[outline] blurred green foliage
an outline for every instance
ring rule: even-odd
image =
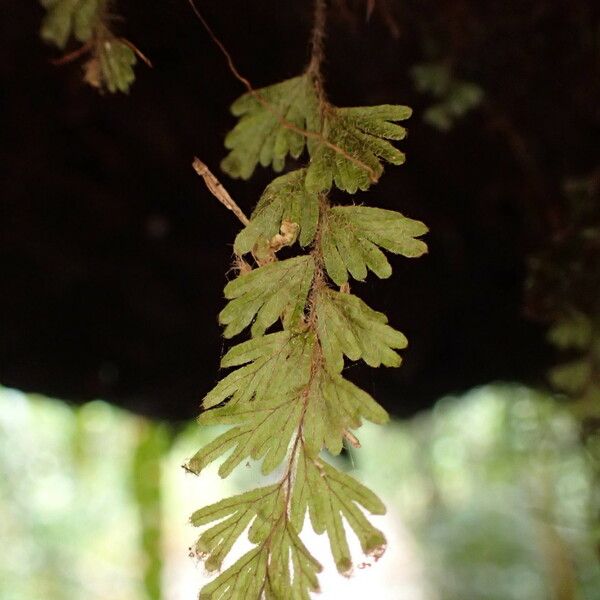
[[[113,93],[118,91],[126,93],[135,79],[134,67],[137,61],[135,48],[130,42],[113,34],[108,24],[116,19],[107,0],[39,0],[46,11],[40,30],[40,36],[46,42],[64,51],[70,42],[83,44],[77,49],[57,62],[67,62],[84,55],[88,57],[83,66],[84,81],[93,87]]]
[[[430,600],[546,600],[550,598],[595,600],[600,586],[600,567],[594,554],[593,523],[599,500],[590,450],[581,446],[579,424],[568,411],[548,395],[515,385],[493,385],[474,390],[462,398],[443,398],[432,411],[405,422],[395,422],[382,429],[366,424],[361,430],[362,449],[350,451],[347,467],[353,466],[362,480],[380,489],[392,516],[402,519],[416,541],[422,576],[432,594],[413,597]],[[180,518],[187,499],[184,482],[199,482],[177,468],[199,442],[195,425],[176,434],[172,430],[97,401],[78,408],[9,390],[0,391],[0,538],[6,551],[0,559],[0,596],[3,600],[142,599],[194,597],[198,573],[189,580],[187,590],[174,591],[173,580],[181,577],[178,564],[194,569],[192,561],[182,551],[173,523],[185,530]],[[199,487],[210,501],[247,485],[259,472],[254,468],[242,469],[232,480],[204,479]]]
[[[448,131],[455,125],[456,121],[481,104],[484,96],[483,89],[475,83],[456,78],[453,74],[451,67],[444,61],[417,64],[412,68],[411,73],[415,86],[418,91],[434,98],[435,102],[426,109],[423,114],[424,121],[442,131]]]

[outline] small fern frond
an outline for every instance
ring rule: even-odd
[[[270,166],[277,172],[282,171],[287,155],[299,158],[305,148],[305,138],[300,131],[308,129],[315,130],[319,116],[319,109],[312,79],[306,74],[242,95],[231,105],[231,113],[240,119],[238,123],[225,139],[225,147],[231,151],[221,164],[222,170],[232,177],[246,179],[251,177],[258,163],[265,167]]]
[[[70,61],[84,55],[88,58],[83,66],[85,83],[102,90],[107,90],[112,93],[119,92],[127,93],[135,78],[134,69],[138,55],[149,62],[130,42],[114,35],[109,26],[108,0],[39,0],[47,11],[39,33],[42,39],[62,50],[73,40],[82,44],[80,48],[55,62],[59,64]]]
[[[388,278],[391,274],[392,270],[387,259],[379,247],[383,248],[395,254],[400,254],[408,258],[418,257],[427,252],[427,245],[417,238],[429,231],[422,222],[405,217],[399,212],[363,206],[334,206],[327,213],[323,220],[322,229],[323,256],[328,275],[339,287],[348,281],[348,271],[355,280],[364,281],[367,275],[367,268],[380,278]]]

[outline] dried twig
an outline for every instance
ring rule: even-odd
[[[208,189],[227,209],[231,210],[246,227],[250,222],[242,210],[231,197],[227,191],[205,164],[199,158],[195,157],[192,166],[198,175],[202,177]]]
[[[351,432],[347,430],[344,430],[343,435],[346,440],[353,447],[357,449],[362,447],[361,446],[359,439]]]

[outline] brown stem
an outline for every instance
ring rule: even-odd
[[[323,78],[321,69],[324,59],[324,45],[326,26],[327,8],[327,4],[326,0],[314,0],[314,17],[310,43],[311,55],[307,71],[313,78],[320,105],[325,106]]]
[[[60,57],[55,59],[51,59],[50,63],[55,66],[60,66],[74,61],[80,57],[88,53],[92,50],[92,42],[88,41],[80,47],[75,50]]]

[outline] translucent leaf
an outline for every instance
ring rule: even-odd
[[[133,68],[137,61],[136,55],[129,44],[113,36],[108,29],[104,10],[105,0],[43,0],[42,4],[48,9],[40,31],[41,38],[63,49],[71,36],[80,42],[90,44],[85,48],[89,57],[84,66],[84,81],[94,87],[111,92],[127,92],[135,78]]]
[[[300,363],[304,364],[312,354],[314,343],[314,334],[308,333],[295,335],[288,331],[282,331],[253,339],[238,345],[231,349],[222,359],[221,366],[226,367],[244,365],[223,378],[205,397],[202,404],[204,410],[216,406],[230,398],[232,402],[248,402],[255,398],[265,398],[272,394],[281,394],[291,387],[296,388],[306,383],[307,377],[305,370],[299,367]]]
[[[219,569],[223,561],[237,540],[252,521],[257,518],[275,521],[282,512],[284,499],[279,485],[273,485],[253,490],[225,499],[205,507],[193,513],[190,519],[193,526],[201,526],[218,521],[218,523],[205,530],[199,537],[196,543],[196,552],[205,559],[205,567],[210,571]]]
[[[231,151],[221,164],[221,168],[231,177],[249,179],[258,163],[265,167],[271,165],[277,172],[283,168],[285,159],[288,154],[295,158],[300,157],[305,145],[305,136],[281,124],[281,118],[301,129],[313,129],[319,117],[318,105],[311,77],[302,75],[256,91],[269,107],[265,106],[250,93],[243,95],[232,104],[231,111],[236,116],[241,117],[238,123],[225,139],[225,146]]]
[[[411,117],[411,108],[398,105],[380,105],[369,107],[341,108],[330,107],[325,115],[322,134],[330,143],[343,151],[343,153],[317,140],[309,144],[311,159],[306,178],[307,189],[312,192],[328,191],[333,183],[340,189],[350,193],[367,189],[379,178],[383,171],[382,160],[398,165],[404,162],[405,156],[387,140],[401,140],[406,136],[406,129],[394,123]],[[348,156],[354,157],[351,161]]]
[[[344,434],[348,430],[361,427],[363,418],[378,424],[385,424],[389,418],[387,412],[368,394],[338,374],[323,369],[313,377],[304,418],[303,429],[306,449],[312,457],[316,457],[324,447],[335,456],[342,451]]]
[[[95,30],[101,23],[100,0],[57,0],[47,1],[41,2],[48,11],[42,23],[41,36],[44,40],[50,42],[63,49],[72,34],[79,42],[86,42],[91,38]]]
[[[263,458],[262,473],[266,475],[279,466],[284,459],[293,436],[297,429],[304,408],[300,396],[300,390],[291,388],[285,396],[268,396],[255,399],[253,402],[238,402],[232,401],[224,406],[203,413],[199,418],[199,424],[219,423],[236,424],[233,428],[217,437],[214,441],[203,447],[190,461],[189,469],[194,472],[198,472],[211,462],[233,448],[233,452],[221,466],[218,472],[222,478],[228,476],[234,468],[247,458],[258,460]],[[307,371],[306,366],[298,364],[297,368]]]
[[[77,7],[77,10],[74,14],[74,24],[73,33],[76,39],[81,42],[85,42],[90,39],[95,29],[98,25],[100,15],[99,10],[99,0],[80,0]]]
[[[316,231],[319,213],[319,204],[317,195],[308,193],[304,187],[305,169],[300,169],[279,177],[269,184],[263,193],[251,217],[250,224],[243,229],[236,237],[234,247],[236,254],[241,255],[252,251],[260,240],[269,241],[279,234],[284,221],[297,224],[299,229],[299,240],[301,245],[305,246],[312,242]]]
[[[135,78],[133,67],[137,61],[135,53],[128,45],[121,41],[114,38],[99,45],[99,50],[97,58],[99,62],[101,76],[100,87],[106,88],[109,92],[114,93],[118,91],[126,93],[129,89]]]
[[[368,268],[381,278],[388,278],[391,274],[391,266],[377,245],[391,252],[408,257],[417,257],[427,252],[427,244],[416,238],[429,231],[422,222],[410,219],[395,211],[361,206],[335,206],[328,211],[327,218],[323,220],[321,241],[325,266],[330,277],[338,285],[348,282],[348,272],[356,279],[361,281],[366,278]]]
[[[386,366],[397,367],[401,362],[401,357],[393,350],[406,348],[407,341],[404,335],[387,324],[387,317],[382,313],[373,310],[356,296],[327,289],[321,291],[317,297],[317,332],[327,366],[334,372],[341,372],[344,365],[343,354],[352,360],[364,360],[369,366],[378,367],[382,364]]]
[[[196,553],[204,559],[208,571],[218,570],[234,544],[250,524],[248,539],[257,546],[201,590],[200,598],[260,598],[261,589],[269,599],[289,598],[309,600],[309,592],[319,591],[317,575],[323,568],[308,551],[286,516],[286,493],[283,485],[277,484],[248,492],[217,502],[194,513],[191,518],[192,525],[202,526],[219,521],[201,534],[196,544]]]
[[[294,498],[292,509],[292,524],[301,526],[307,508],[313,529],[318,534],[327,533],[332,554],[339,572],[349,576],[352,566],[352,562],[342,516],[357,535],[365,554],[379,557],[384,552],[386,541],[383,533],[369,523],[360,507],[376,515],[385,514],[385,506],[374,493],[351,477],[337,470],[327,463],[302,454],[299,458],[293,494]]]
[[[260,598],[264,585],[267,570],[268,550],[263,546],[258,546],[245,554],[230,567],[224,571],[215,579],[203,587],[199,595],[199,600],[212,600],[253,599]]]
[[[247,457],[257,460],[264,457],[262,469],[265,474],[277,467],[284,458],[291,439],[299,424],[303,406],[299,396],[310,381],[314,344],[314,335],[309,333],[290,336],[286,331],[251,340],[233,348],[222,360],[225,365],[238,365],[245,361],[250,363],[227,375],[204,399],[203,406],[206,410],[198,417],[201,424],[223,423],[236,425],[199,450],[188,463],[188,469],[197,474],[209,464],[233,450],[219,470],[220,476],[225,477]],[[227,399],[231,399],[223,406],[217,406]]]
[[[284,598],[289,598],[293,600],[310,600],[310,592],[320,592],[317,575],[322,570],[322,566],[309,552],[291,525],[287,522],[285,527],[280,527],[275,531],[271,545],[270,562],[268,569],[268,576],[266,580],[265,594],[267,600],[280,600]]]
[[[314,275],[314,262],[312,256],[306,255],[268,264],[243,275],[228,283],[224,290],[225,296],[230,301],[219,315],[219,322],[226,326],[224,335],[227,339],[236,335],[253,322],[251,330],[253,336],[263,335],[267,328],[285,314],[284,325],[289,328],[295,328],[302,322],[307,295]]]
[[[43,40],[54,44],[63,50],[72,32],[74,15],[80,0],[58,0],[51,3],[47,3],[47,13],[42,23],[40,34]]]

